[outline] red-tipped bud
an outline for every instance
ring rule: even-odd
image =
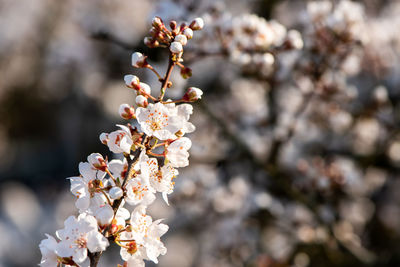
[[[161,18],[156,16],[156,17],[153,18],[152,22],[152,26],[156,28],[157,29],[161,29],[164,25],[164,24]]]
[[[201,97],[203,93],[201,89],[194,87],[189,87],[187,91],[183,97],[183,99],[184,101],[193,102],[197,100],[201,99]]]
[[[192,76],[192,69],[187,67],[184,67],[183,69],[182,67],[180,73],[183,78],[186,79]]]
[[[138,95],[135,100],[136,100],[136,104],[140,107],[144,107],[144,108],[148,106],[148,103],[147,98],[142,95]]]
[[[96,169],[103,171],[105,171],[107,168],[107,164],[102,155],[98,153],[93,153],[89,155],[87,159],[90,164]]]
[[[102,144],[107,145],[108,139],[108,133],[101,133],[99,137],[100,140]]]
[[[172,31],[176,30],[177,26],[177,22],[175,21],[171,21],[170,23],[170,27]]]
[[[138,77],[134,75],[125,75],[124,78],[125,84],[130,88],[134,88],[132,89],[138,90],[140,87],[140,81]]]
[[[183,35],[184,35],[186,36],[188,40],[193,38],[193,30],[191,28],[187,28],[183,31]]]
[[[133,107],[132,107],[128,104],[121,104],[119,108],[119,114],[122,118],[127,120],[135,118],[135,111]]]
[[[145,37],[144,39],[144,43],[147,47],[152,48],[158,47],[159,46],[159,42],[151,37]]]
[[[143,55],[143,54],[139,52],[134,52],[136,53],[133,53],[131,58],[132,64],[133,67],[140,68],[146,67],[148,64],[146,59],[147,57]]]
[[[146,96],[151,94],[151,88],[148,84],[141,82],[140,85],[140,89],[138,91],[138,95],[142,95]]]
[[[193,30],[195,31],[197,30],[201,30],[204,26],[204,22],[202,18],[197,18],[195,19],[191,22],[191,23],[189,27]]]

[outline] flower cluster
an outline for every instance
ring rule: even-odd
[[[136,108],[129,104],[120,104],[119,115],[124,119],[132,122],[125,125],[119,125],[116,131],[100,134],[100,140],[112,152],[122,156],[118,159],[109,160],[98,153],[93,153],[88,156],[87,161],[79,164],[79,176],[70,177],[71,191],[76,198],[75,206],[79,211],[79,217],[70,216],[65,222],[65,227],[56,233],[58,240],[51,236],[41,242],[40,247],[42,254],[41,266],[86,266],[89,259],[93,265],[112,241],[121,247],[120,255],[128,267],[144,266],[144,260],[150,260],[158,264],[158,257],[168,251],[160,239],[168,230],[168,226],[146,214],[147,207],[154,202],[159,192],[168,205],[168,195],[174,191],[174,179],[179,173],[177,169],[189,165],[189,150],[192,144],[190,139],[183,135],[195,131],[195,127],[189,120],[194,108],[189,103],[201,98],[202,90],[191,86],[181,99],[164,101],[165,90],[172,86],[169,77],[175,65],[185,69],[182,63],[183,47],[193,35],[193,31],[202,29],[204,24],[201,18],[196,19],[187,27],[183,22],[178,28],[175,21],[171,21],[169,31],[159,17],[154,17],[151,38],[145,38],[144,42],[150,47],[167,46],[169,50],[169,66],[164,78],[147,62],[147,57],[138,52],[132,53],[132,66],[136,68],[147,68],[154,72],[161,83],[161,89],[158,97],[154,97],[149,85],[140,81],[138,77],[133,75],[126,75],[124,79],[127,86],[137,92]],[[125,205],[133,208],[132,213]],[[132,123],[138,125],[133,128]]]

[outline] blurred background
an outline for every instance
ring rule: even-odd
[[[400,193],[400,147],[400,0],[332,1],[311,2],[296,0],[236,0],[218,1],[198,0],[162,1],[118,0],[17,0],[0,0],[0,267],[36,266],[40,261],[39,241],[61,228],[67,216],[77,213],[67,178],[78,174],[78,164],[94,151],[113,157],[98,138],[100,133],[113,131],[116,124],[125,122],[117,115],[120,103],[134,104],[135,93],[124,86],[124,74],[135,74],[156,89],[159,85],[152,73],[131,68],[131,52],[138,51],[148,54],[150,62],[163,74],[167,65],[167,53],[159,49],[150,50],[143,45],[153,15],[185,22],[202,15],[206,23],[204,31],[196,34],[184,56],[193,71],[193,77],[185,81],[176,70],[172,76],[173,86],[168,93],[170,98],[181,96],[188,86],[196,86],[204,90],[203,100],[194,106],[195,112],[191,119],[198,129],[189,136],[193,142],[189,166],[181,170],[168,206],[159,200],[148,209],[155,218],[165,218],[171,230],[162,238],[169,252],[160,258],[159,266],[297,266],[400,266]],[[118,247],[112,247],[101,259],[99,266],[115,266],[121,262]],[[265,41],[264,28],[273,28],[275,41]]]

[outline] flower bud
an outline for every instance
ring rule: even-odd
[[[180,34],[176,36],[174,40],[175,41],[180,42],[184,47],[187,43],[187,37],[185,35],[181,34]]]
[[[104,227],[105,226],[110,224],[111,223],[114,216],[114,212],[111,206],[107,204],[103,206],[96,210],[95,214],[94,214],[100,226]]]
[[[193,30],[195,31],[196,30],[201,30],[204,26],[204,22],[202,18],[197,18],[195,19],[191,22],[191,23],[189,27]]]
[[[137,105],[140,107],[147,107],[148,105],[148,103],[147,98],[142,95],[138,95],[136,98],[136,100],[135,100]]]
[[[108,133],[101,133],[99,137],[99,138],[102,144],[103,143],[105,145],[107,145],[108,139]]]
[[[134,75],[125,75],[124,78],[125,84],[129,87],[135,89],[136,91],[139,86],[140,84],[140,81],[138,77]]]
[[[203,93],[201,89],[194,87],[189,87],[187,91],[183,97],[183,100],[191,102],[201,99],[201,97]]]
[[[119,187],[112,187],[109,191],[109,195],[111,199],[115,200],[116,199],[120,199],[118,198],[122,197],[123,193],[122,189]]]
[[[177,27],[177,22],[173,20],[170,22],[170,27],[173,32]]]
[[[158,29],[161,29],[162,28],[164,24],[161,18],[157,16],[153,18],[152,22],[152,26]]]
[[[119,114],[122,118],[127,120],[132,119],[135,117],[135,111],[133,107],[132,107],[128,104],[121,104],[119,108]]]
[[[107,168],[107,164],[104,159],[102,155],[98,153],[91,153],[87,158],[88,162],[96,169],[98,170],[105,171]]]
[[[188,39],[192,39],[193,37],[193,30],[190,28],[186,28],[183,32],[183,36],[184,34],[187,38]]]
[[[140,90],[138,90],[138,95],[142,95],[146,96],[146,94],[149,95],[151,94],[151,89],[149,85],[145,83],[141,82],[140,85]],[[144,92],[145,94],[142,93]]]
[[[131,58],[132,64],[132,66],[138,68],[142,68],[148,65],[146,58],[148,58],[147,57],[143,55],[143,54],[139,52],[134,52],[136,53],[133,53]]]
[[[144,39],[144,43],[147,47],[152,48],[158,47],[159,46],[159,42],[156,40],[155,40],[151,37],[145,37]]]
[[[183,67],[185,68],[181,68],[180,73],[183,78],[186,79],[192,76],[192,69],[187,67]]]
[[[181,43],[176,41],[175,41],[171,43],[170,48],[169,48],[172,53],[177,54],[181,53],[183,51],[183,47]]]

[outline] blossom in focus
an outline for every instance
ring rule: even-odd
[[[188,159],[189,155],[188,151],[191,147],[192,143],[190,139],[186,137],[183,137],[178,139],[173,142],[167,147],[166,156],[167,159],[171,166],[176,167],[185,167],[189,165],[189,161]]]
[[[122,129],[112,132],[108,134],[108,138],[107,145],[112,152],[117,153],[129,153],[133,144],[132,135],[129,128],[123,125],[116,125]]]
[[[128,204],[132,205],[136,205],[140,204],[145,205],[150,205],[155,199],[154,190],[150,185],[148,177],[142,174],[141,174],[134,178],[133,178],[127,182],[126,189],[126,195],[125,199]]]
[[[150,158],[145,154],[141,159],[140,164],[140,168],[143,175],[149,177],[149,181],[152,188],[156,191],[161,192],[166,203],[168,204],[167,194],[173,193],[174,183],[172,182],[173,178],[177,176],[179,172],[174,168],[173,168],[171,164],[166,164],[160,168],[155,158]]]
[[[150,136],[154,136],[161,140],[176,139],[175,133],[184,128],[185,132],[190,132],[194,130],[194,126],[188,122],[188,120],[192,111],[193,110],[188,107],[180,104],[177,108],[174,104],[165,105],[161,103],[154,104],[149,104],[147,108],[137,108],[136,112],[136,116],[139,123],[144,133]]]
[[[72,177],[69,178],[71,185],[70,190],[77,198],[75,205],[81,211],[85,211],[89,208],[91,199],[95,196],[97,187],[100,186],[102,178],[105,176],[105,173],[92,168],[90,163],[84,162],[86,163],[81,162],[79,165],[79,171],[82,176]]]
[[[98,231],[96,219],[93,216],[82,213],[78,217],[70,216],[64,223],[65,228],[57,231],[56,234],[61,241],[56,245],[56,253],[61,257],[71,257],[77,263],[81,263],[87,259],[87,251],[96,252],[104,251],[109,244],[108,240],[100,233]]]

